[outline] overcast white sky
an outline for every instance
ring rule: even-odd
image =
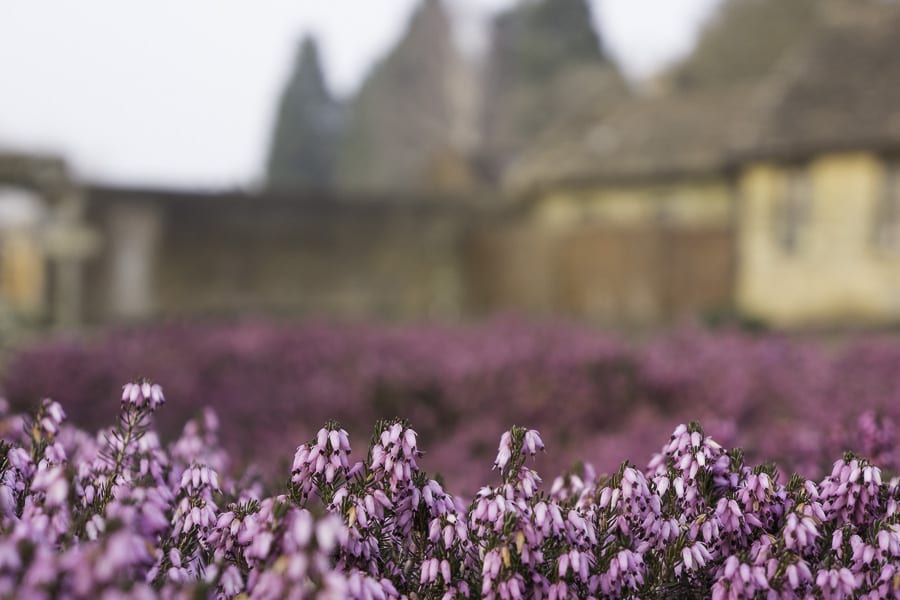
[[[249,185],[260,178],[276,105],[301,34],[312,31],[319,37],[329,81],[342,96],[351,93],[372,61],[383,55],[402,31],[416,0],[0,0],[0,149],[62,153],[82,176],[107,182],[192,187],[228,187]],[[687,52],[700,25],[720,0],[592,0],[595,19],[607,46],[630,76],[642,77]],[[447,0],[466,23],[512,4],[515,0]]]

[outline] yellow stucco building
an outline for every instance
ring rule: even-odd
[[[676,296],[693,293],[702,276],[725,278],[731,310],[780,328],[900,323],[900,64],[900,16],[897,5],[872,0],[803,2],[788,7],[774,0],[730,0],[686,62],[671,72],[663,90],[598,112],[593,122],[549,133],[508,172],[507,186],[530,198],[531,216],[536,228],[554,231],[559,240],[575,234],[589,223],[647,229],[699,240],[713,232],[727,232],[729,243],[704,248],[728,259],[714,262],[700,250],[688,254],[697,262],[693,276],[670,282],[656,292]],[[793,21],[779,28],[767,51],[761,54],[746,41],[746,24],[770,22],[779,15]],[[707,284],[707,294],[695,294],[690,309],[701,312],[723,304],[721,289]],[[679,269],[669,245],[657,255],[660,270]]]
[[[738,247],[739,263],[736,292],[738,304],[744,313],[778,325],[798,326],[834,323],[878,324],[900,321],[900,192],[893,167],[876,153],[863,151],[820,153],[797,165],[786,166],[775,162],[756,162],[743,167],[739,181],[740,209]]]
[[[895,5],[884,8],[883,18],[839,23],[825,28],[790,57],[790,68],[776,74],[768,109],[763,115],[751,146],[735,158],[739,163],[736,192],[738,215],[736,302],[742,312],[781,326],[815,326],[825,324],[900,324],[900,175],[897,151],[900,147],[900,69],[895,61],[900,54],[900,18]]]

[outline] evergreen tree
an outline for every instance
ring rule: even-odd
[[[325,188],[334,183],[335,153],[342,126],[342,111],[340,105],[329,93],[320,63],[317,45],[313,37],[306,37],[301,44],[293,73],[283,94],[273,136],[267,167],[268,185],[273,188],[293,188],[302,187]]]
[[[590,8],[586,0],[526,0],[495,18],[488,68],[484,112],[484,152],[497,174],[546,128],[559,118],[592,103],[611,103],[624,96],[624,85],[615,68],[604,53],[600,38],[592,24]]]
[[[544,0],[539,2],[526,2],[499,16],[496,21],[494,55],[495,66],[501,79],[523,79],[535,82],[548,81],[560,69],[577,62],[604,62],[606,58],[602,51],[599,36],[592,26],[590,9],[585,0]]]

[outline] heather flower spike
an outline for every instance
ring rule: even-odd
[[[535,456],[538,451],[544,451],[544,444],[537,430],[527,430],[522,427],[515,426],[508,431],[503,433],[501,437],[497,456],[494,463],[494,468],[498,469],[505,478],[517,475],[524,464],[526,458]]]
[[[122,403],[131,405],[137,408],[146,408],[151,412],[153,412],[166,401],[161,387],[147,380],[141,380],[126,384],[123,388],[122,399]]]

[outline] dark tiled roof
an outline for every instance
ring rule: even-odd
[[[591,126],[571,135],[564,141],[565,135],[548,136],[509,170],[506,182],[509,187],[518,190],[565,181],[642,179],[717,172],[726,167],[729,156],[744,146],[756,134],[757,104],[755,90],[747,86],[735,86],[727,88],[680,93],[675,95],[634,100],[614,108]]]
[[[849,149],[900,150],[900,2],[868,0],[853,4],[834,1],[813,35],[801,39],[768,70],[766,76],[751,82],[677,88],[656,98],[633,99],[579,124],[545,134],[506,174],[507,187],[520,191],[544,185],[615,179],[645,180],[656,177],[715,174],[750,157],[799,158],[818,152]]]
[[[825,30],[788,62],[776,87],[777,91],[751,153],[767,155],[802,155],[817,151],[851,148],[900,148],[900,16],[892,15],[877,24],[839,26]]]
[[[827,17],[827,6],[848,0],[724,0],[702,32],[694,50],[685,60],[671,68],[669,78],[676,87],[687,89],[728,86],[740,83],[753,83],[765,78],[772,67],[792,48],[807,39],[819,28]],[[858,3],[871,0],[851,0]]]

